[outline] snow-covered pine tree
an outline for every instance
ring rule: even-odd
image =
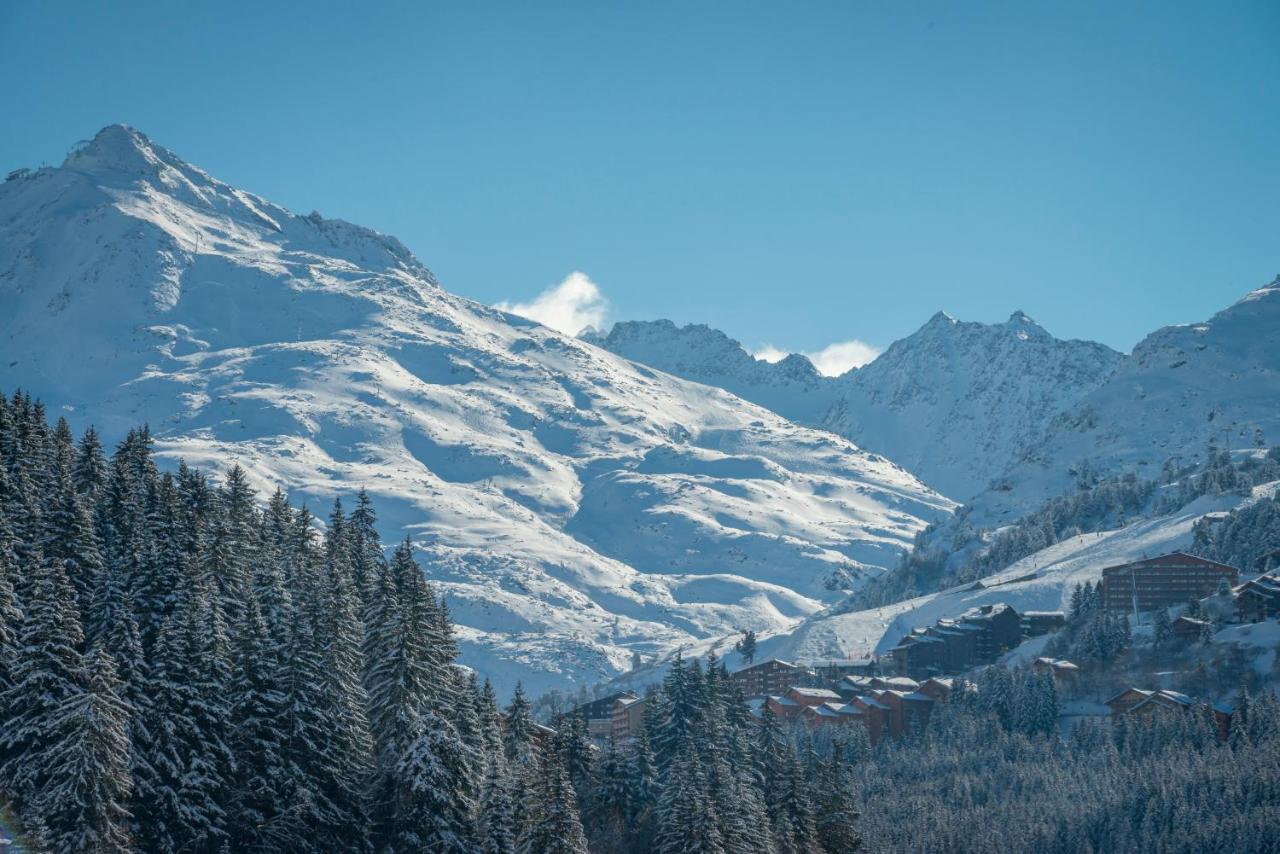
[[[523,854],[587,854],[587,846],[577,806],[577,796],[570,781],[568,771],[557,751],[548,751],[539,794],[537,813],[528,832],[520,841],[519,850]]]
[[[395,799],[393,810],[391,839],[394,850],[419,850],[451,854],[474,851],[476,835],[472,819],[474,806],[471,785],[473,757],[454,727],[446,718],[428,709],[418,718],[415,736],[396,768]]]
[[[95,502],[106,483],[109,473],[109,469],[103,446],[95,428],[91,425],[84,432],[78,444],[72,468],[72,479],[78,493],[90,502]]]
[[[79,618],[83,624],[91,614],[94,594],[104,563],[93,518],[73,484],[69,464],[58,466],[53,485],[55,492],[50,498],[43,517],[44,535],[41,545],[46,559],[58,561],[75,592]]]
[[[254,851],[285,847],[292,827],[281,794],[289,789],[285,749],[288,736],[286,698],[280,687],[283,681],[281,655],[263,619],[257,600],[250,597],[241,611],[242,624],[234,633],[233,647],[234,665],[228,705],[231,744],[236,763],[232,779],[229,812],[234,818],[228,825],[228,842],[233,850]]]
[[[310,529],[299,529],[306,516],[305,511],[295,519],[295,560],[303,580],[295,610],[304,617],[293,629],[295,648],[291,681],[295,690],[290,704],[296,727],[291,740],[301,752],[297,762],[304,775],[300,785],[315,802],[315,814],[308,822],[318,840],[329,840],[350,850],[362,850],[368,845],[369,827],[366,785],[373,767],[373,744],[367,717],[367,696],[359,678],[363,666],[359,648],[363,634],[354,612],[356,603],[344,576],[325,567],[323,555],[312,547]]]
[[[708,792],[708,782],[695,747],[691,744],[684,744],[669,762],[658,810],[655,850],[661,854],[724,854],[725,849],[720,827],[720,820]]]
[[[516,836],[514,799],[510,782],[502,765],[489,757],[486,776],[482,789],[477,810],[477,834],[481,854],[516,854]]]
[[[534,741],[535,727],[531,712],[531,707],[525,696],[522,685],[518,680],[511,701],[507,708],[503,733],[504,752],[508,763],[528,763],[536,748]]]
[[[20,588],[19,608],[22,614],[17,633],[17,652],[12,664],[12,684],[0,702],[0,708],[7,709],[11,717],[0,732],[0,776],[21,813],[35,807],[41,794],[47,790],[56,771],[50,753],[63,736],[63,709],[82,692],[83,662],[79,649],[83,639],[74,592],[66,578],[62,561],[38,559],[35,566],[18,564],[19,573],[27,578]]]
[[[133,785],[129,769],[130,744],[128,731],[131,710],[121,697],[121,687],[111,655],[95,647],[85,658],[81,690],[60,709],[61,720],[56,723],[57,741],[49,748],[47,760],[51,768],[48,787],[37,796],[36,808],[45,827],[50,850],[58,854],[126,854],[134,849],[129,829],[128,800]]]
[[[225,709],[220,705],[229,686],[218,682],[225,669],[216,659],[222,642],[208,638],[209,612],[216,610],[216,601],[190,563],[183,563],[174,611],[162,625],[149,668],[149,699],[143,730],[147,743],[136,749],[141,759],[135,765],[134,813],[135,834],[144,850],[174,854],[180,851],[216,852],[225,838],[230,748],[221,738],[225,723]]]

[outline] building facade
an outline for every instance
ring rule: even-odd
[[[805,684],[815,678],[813,671],[781,660],[771,660],[752,665],[730,674],[730,681],[737,686],[745,698],[750,699],[782,694],[793,685]]]
[[[1234,586],[1238,579],[1238,571],[1233,567],[1181,552],[1177,552],[1106,568],[1102,570],[1103,602],[1106,609],[1120,611],[1150,611],[1201,599],[1215,592],[1221,579]]]

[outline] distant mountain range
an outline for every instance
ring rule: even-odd
[[[1105,382],[1124,357],[1100,343],[1058,340],[1020,311],[1005,323],[992,325],[958,321],[939,311],[917,332],[893,344],[875,360],[838,377],[822,377],[805,356],[793,355],[773,364],[754,359],[739,343],[704,325],[677,327],[668,321],[617,323],[608,334],[595,339],[608,350],[676,375],[723,388],[801,423],[826,428],[898,463],[944,494],[962,500],[981,491],[1060,414]]]

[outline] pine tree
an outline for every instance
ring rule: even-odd
[[[735,645],[735,650],[740,653],[744,663],[750,665],[754,660],[757,647],[757,640],[756,633],[752,630],[743,630],[743,636]]]
[[[723,854],[725,850],[719,824],[719,817],[708,795],[708,782],[696,750],[690,745],[684,745],[672,759],[667,774],[659,807],[655,848],[661,854]]]
[[[231,794],[233,820],[228,827],[229,842],[233,850],[267,850],[280,845],[280,834],[288,830],[280,794],[288,790],[288,771],[285,757],[287,708],[285,694],[280,690],[282,662],[255,599],[249,599],[242,611],[242,624],[235,633],[234,648],[235,668],[231,684],[228,713],[234,724],[231,734],[233,752],[237,758]]]
[[[484,854],[515,854],[516,846],[514,806],[510,783],[498,762],[490,761],[482,790],[478,809],[479,825],[478,829],[480,851]]]
[[[86,658],[82,690],[60,709],[62,720],[56,724],[57,741],[49,747],[47,760],[51,767],[49,787],[39,795],[37,808],[45,826],[50,848],[60,854],[112,854],[133,851],[127,805],[132,786],[129,765],[128,707],[121,696],[121,688],[111,656],[101,649],[92,649]]]
[[[43,517],[44,537],[41,546],[46,559],[59,562],[65,575],[75,592],[78,614],[83,623],[89,618],[99,573],[103,570],[103,560],[93,519],[73,484],[69,468],[62,467],[58,474],[55,485],[56,493]]]
[[[221,702],[230,686],[220,683],[226,669],[217,659],[224,652],[219,648],[225,639],[209,638],[210,614],[216,610],[216,601],[200,579],[200,574],[185,566],[176,607],[161,629],[152,659],[145,733],[148,742],[137,749],[141,759],[135,768],[134,830],[144,850],[160,852],[217,852],[225,838],[226,817],[225,800],[229,790],[230,748],[223,739],[226,712]]]
[[[529,832],[521,842],[519,850],[525,854],[587,854],[587,846],[577,806],[577,796],[569,779],[568,771],[556,753],[552,751],[548,753],[540,795],[538,813]]]
[[[78,445],[72,470],[72,479],[77,492],[91,502],[96,501],[101,490],[105,487],[109,474],[109,469],[102,444],[94,427],[90,426],[86,430]]]
[[[521,683],[517,682],[511,702],[507,709],[503,736],[505,757],[508,763],[513,764],[517,763],[530,764],[532,755],[535,749],[535,726],[532,718],[530,705],[525,697]]]
[[[428,710],[418,719],[415,737],[397,766],[391,837],[396,850],[424,850],[446,854],[471,851],[474,843],[474,829],[471,823],[473,805],[469,782],[471,775],[471,754],[448,720]]]
[[[298,752],[294,760],[296,786],[310,799],[315,813],[307,819],[317,838],[362,851],[370,832],[365,787],[372,769],[373,745],[367,717],[367,698],[359,678],[362,666],[359,648],[360,632],[350,591],[339,574],[316,570],[317,555],[306,556],[310,552],[309,533],[301,533],[298,543],[300,565],[312,566],[296,609],[302,618],[292,629],[295,646],[290,677],[294,690],[289,702],[294,724],[291,740]]]
[[[17,653],[12,666],[12,684],[0,702],[11,716],[0,734],[0,777],[22,813],[36,802],[49,785],[57,769],[51,762],[51,750],[65,734],[59,728],[63,720],[63,710],[82,693],[83,661],[78,649],[84,642],[73,591],[63,571],[62,561],[40,559],[34,568],[27,568],[28,577],[20,601],[22,617],[17,634]]]

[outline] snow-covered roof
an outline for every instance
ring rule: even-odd
[[[890,677],[875,677],[872,681],[899,689],[914,690],[919,687],[920,683],[913,679],[903,676],[892,676]]]
[[[1108,705],[1130,693],[1137,693],[1147,697],[1151,696],[1155,692],[1152,690],[1142,689],[1134,687],[1128,687],[1103,702]]]
[[[796,686],[789,688],[789,693],[794,693],[801,696],[815,698],[822,698],[839,699],[839,694],[828,689]]]

